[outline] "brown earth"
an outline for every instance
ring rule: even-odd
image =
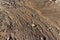
[[[57,6],[53,0],[52,3],[48,4],[50,2],[47,0],[48,1],[43,0],[45,1],[41,0],[0,0],[0,40],[60,40],[60,32],[59,17],[59,12],[60,14],[59,9],[59,5]]]

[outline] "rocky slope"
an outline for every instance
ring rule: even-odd
[[[54,24],[55,23],[48,18],[42,15],[42,12],[38,10],[33,7],[32,6],[29,1],[30,0],[0,0],[0,40],[60,40],[60,29],[58,25]]]

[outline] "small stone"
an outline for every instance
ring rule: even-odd
[[[58,35],[60,36],[60,32]]]
[[[41,33],[43,30],[40,30]]]
[[[32,27],[36,26],[34,25],[36,24],[32,24]]]
[[[48,0],[51,1],[53,0]]]
[[[56,0],[55,3],[59,3],[60,1],[60,0]]]
[[[42,36],[41,39],[42,40],[44,40]]]
[[[43,36],[42,38],[41,36],[41,40],[45,40],[47,39]]]
[[[6,39],[8,40],[12,40],[14,39],[10,36]]]

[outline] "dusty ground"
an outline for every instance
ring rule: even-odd
[[[51,1],[53,2],[51,4],[49,0],[45,1],[46,0],[0,0],[0,40],[60,40],[60,26],[59,21],[60,23],[59,18],[59,13],[60,13],[59,9],[59,5],[56,5],[55,1]],[[58,2],[57,4],[59,4]]]

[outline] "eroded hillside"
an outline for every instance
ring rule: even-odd
[[[0,0],[0,40],[60,40],[60,29],[58,25],[54,24],[55,23],[48,18],[42,15],[42,12],[38,10],[33,7],[32,6],[29,1],[30,0]]]

